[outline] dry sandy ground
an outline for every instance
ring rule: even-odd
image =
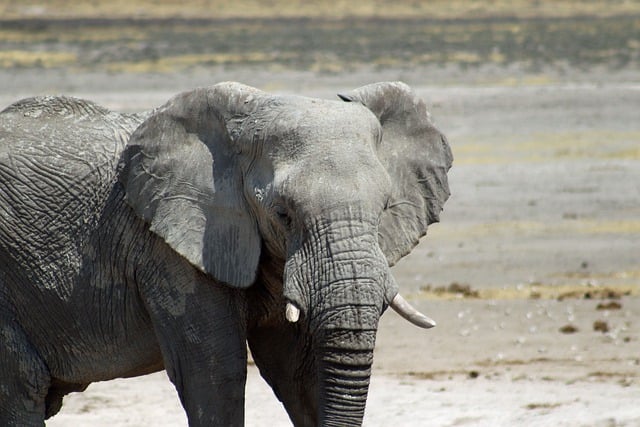
[[[88,97],[119,110],[139,110],[158,105],[180,90],[228,79],[238,80],[272,91],[331,97],[337,92],[382,79],[404,79],[426,99],[437,123],[448,134],[456,160],[450,175],[452,195],[439,224],[432,227],[427,238],[393,270],[405,294],[419,307],[438,321],[438,327],[429,331],[418,330],[389,312],[381,320],[365,426],[640,426],[640,126],[640,84],[636,77],[611,80],[607,74],[572,82],[519,85],[436,84],[445,69],[318,77],[300,72],[287,75],[228,72],[174,76],[131,76],[29,72],[0,75],[0,105],[4,106],[21,96],[44,93],[65,93]],[[145,377],[92,384],[86,392],[68,396],[61,412],[47,423],[51,426],[165,426],[187,425],[175,393],[163,372]],[[290,426],[284,411],[251,365],[246,398],[247,426]]]

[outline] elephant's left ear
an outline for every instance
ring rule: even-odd
[[[178,95],[152,114],[132,135],[124,157],[125,164],[120,176],[128,202],[140,217],[149,223],[150,230],[164,239],[168,245],[202,271],[231,286],[245,288],[254,283],[260,254],[261,240],[256,223],[244,198],[242,171],[243,154],[239,142],[230,137],[227,124],[231,115],[234,121],[243,115],[237,108],[249,103],[256,89],[233,83],[223,83],[209,88],[201,88]]]
[[[374,113],[382,125],[382,140],[378,150],[379,159],[390,175],[393,185],[391,198],[381,220],[379,228],[379,243],[391,266],[411,250],[426,233],[428,225],[439,221],[439,215],[450,193],[447,178],[447,172],[451,166],[453,158],[447,140],[432,123],[424,102],[415,96],[406,84],[399,82],[384,82],[364,86],[349,93],[338,96],[345,101],[361,103]]]

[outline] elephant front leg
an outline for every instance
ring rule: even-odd
[[[291,420],[296,427],[306,427],[317,426],[318,412],[317,373],[315,361],[311,347],[311,337],[301,330],[299,325],[283,321],[268,323],[264,325],[250,328],[248,332],[248,342],[255,362],[262,376],[272,388],[277,397],[283,404]]]
[[[46,397],[50,383],[50,376],[45,364],[40,358],[34,348],[30,345],[26,336],[18,325],[13,324],[13,320],[1,315],[2,307],[0,307],[0,426],[44,426],[45,415],[51,416],[54,412],[47,415]]]
[[[244,426],[244,394],[246,378],[246,329],[243,317],[242,299],[238,292],[220,285],[208,283],[195,283],[193,288],[177,295],[175,288],[161,292],[157,287],[149,305],[152,318],[160,344],[167,373],[177,390],[188,417],[190,426]]]

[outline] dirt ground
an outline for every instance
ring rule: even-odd
[[[339,92],[380,80],[405,80],[426,100],[437,124],[448,135],[456,161],[449,175],[452,195],[440,219],[417,248],[392,269],[404,295],[439,323],[435,330],[418,330],[390,311],[383,316],[379,331],[365,426],[640,426],[640,81],[637,67],[615,71],[605,68],[543,70],[529,75],[518,68],[488,66],[466,70],[448,66],[349,70],[332,73],[235,67],[212,67],[174,73],[138,73],[59,69],[0,69],[0,109],[23,96],[58,93],[89,98],[119,111],[137,111],[155,107],[182,90],[232,79],[274,92],[333,98]],[[86,392],[67,396],[61,413],[47,422],[47,426],[186,426],[186,419],[171,384],[162,372],[150,376],[92,384]],[[249,366],[246,403],[246,426],[290,426],[289,418],[253,366]]]

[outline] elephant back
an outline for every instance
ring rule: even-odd
[[[0,250],[22,265],[35,266],[41,283],[53,283],[61,277],[68,277],[67,268],[77,268],[79,264],[79,252],[91,228],[95,226],[116,180],[119,161],[129,137],[144,117],[116,113],[89,101],[67,97],[35,97],[19,101],[0,112]]]

